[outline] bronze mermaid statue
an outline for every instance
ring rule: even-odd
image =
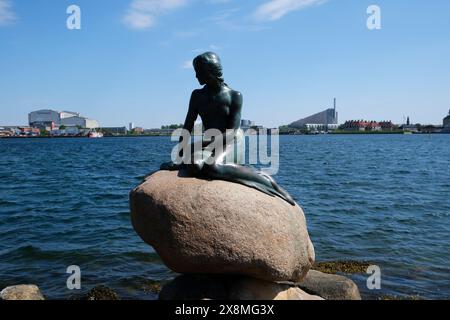
[[[183,128],[189,132],[193,132],[196,119],[200,115],[204,130],[215,129],[223,133],[223,150],[221,154],[216,154],[217,150],[211,152],[208,146],[210,142],[201,140],[201,156],[192,153],[189,163],[176,164],[172,162],[162,163],[160,170],[174,170],[187,169],[192,174],[197,177],[223,180],[241,184],[258,190],[268,195],[280,197],[292,205],[296,204],[290,195],[275,182],[273,178],[264,173],[240,164],[242,155],[235,151],[236,146],[242,144],[244,137],[240,129],[243,98],[241,93],[232,89],[224,82],[221,61],[216,53],[208,52],[196,57],[193,62],[196,77],[203,88],[192,91],[189,108]],[[233,135],[230,140],[230,134]],[[191,146],[188,150],[192,150]]]

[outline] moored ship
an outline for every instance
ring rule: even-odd
[[[91,131],[90,131],[88,135],[88,138],[103,138],[103,133],[95,131],[95,130]]]

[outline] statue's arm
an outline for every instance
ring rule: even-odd
[[[236,91],[235,90],[232,94],[232,104],[231,104],[229,121],[227,127],[227,129],[232,129],[236,130],[240,128],[241,117],[241,113],[243,104],[243,97],[241,93]]]
[[[195,123],[196,120],[198,116],[197,103],[196,99],[197,93],[197,91],[193,91],[190,101],[189,105],[189,109],[187,114],[183,128],[191,133],[192,133]]]
[[[183,129],[187,130],[191,135],[195,124],[195,122],[198,116],[197,101],[197,90],[194,90],[192,94],[190,99],[188,112],[183,127]],[[183,157],[184,149],[180,147],[179,154],[182,158]],[[183,137],[184,136],[180,136],[179,140],[181,144]]]

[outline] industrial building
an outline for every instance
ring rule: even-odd
[[[51,128],[51,130],[55,128],[59,128],[60,126],[73,127],[79,127],[89,129],[95,129],[99,127],[99,123],[95,120],[89,119],[85,117],[80,116],[80,114],[75,112],[63,111],[61,112],[53,110],[40,110],[31,112],[28,116],[29,118],[29,125],[33,127],[44,128]]]
[[[126,135],[128,131],[127,129],[128,128],[124,126],[122,127],[104,127],[100,128],[101,131],[106,134],[111,135]]]
[[[338,128],[338,114],[336,110],[336,99],[334,99],[334,108],[330,108],[323,111],[307,117],[294,122],[289,125],[289,127],[300,129],[315,130],[333,130]]]
[[[65,118],[61,119],[61,125],[63,125],[67,127],[78,127],[90,129],[94,129],[99,128],[99,123],[95,120],[90,119],[83,117],[78,116],[74,116],[74,117]]]
[[[241,127],[242,129],[246,129],[256,126],[256,123],[254,121],[242,119],[241,122]]]

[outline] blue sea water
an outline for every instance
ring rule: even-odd
[[[154,251],[135,234],[130,224],[128,193],[150,172],[157,169],[160,163],[168,160],[173,145],[167,137],[140,138],[66,139],[0,139],[0,288],[21,283],[36,283],[50,299],[64,299],[80,293],[68,290],[66,268],[71,265],[80,265],[82,274],[82,293],[101,283],[113,288],[124,298],[155,299],[156,295],[148,290],[150,282],[170,279],[175,275],[164,266]],[[382,290],[369,290],[366,286],[367,274],[350,275],[367,299],[387,294],[401,296],[419,295],[423,298],[449,299],[450,295],[450,135],[327,135],[323,136],[280,136],[280,170],[275,179],[303,205],[318,261],[339,260],[367,260],[381,267]]]

